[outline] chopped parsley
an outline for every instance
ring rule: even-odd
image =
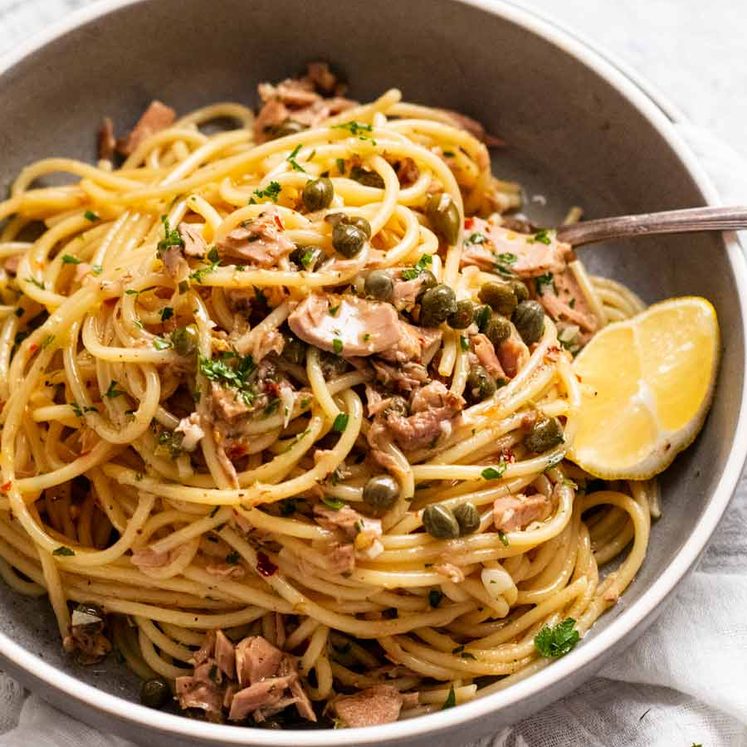
[[[498,530],[498,537],[502,544],[507,548],[510,544],[508,538],[506,534],[503,530]]]
[[[336,417],[333,423],[332,428],[333,432],[341,433],[345,431],[347,427],[349,419],[349,415],[345,413],[339,413]]]
[[[538,295],[543,295],[547,286],[549,286],[554,290],[555,287],[554,282],[554,277],[552,273],[548,272],[538,276],[535,279],[535,283],[536,291]]]
[[[450,150],[445,150],[442,152],[444,157],[453,157],[456,155],[454,151]]]
[[[478,232],[473,232],[470,236],[466,238],[466,243],[474,245],[482,244],[486,241],[486,237],[482,233]]]
[[[336,316],[341,304],[338,304],[330,307],[328,312],[330,316]]]
[[[68,264],[77,265],[81,263],[80,259],[74,256],[69,254],[62,255],[62,264]]]
[[[52,553],[52,555],[57,556],[74,556],[75,552],[70,548],[66,546],[58,546]]]
[[[441,710],[449,709],[456,705],[456,699],[455,690],[452,684],[446,699],[441,707]]]
[[[100,218],[95,212],[94,212],[90,210],[86,210],[84,214],[84,218],[89,221],[91,222],[95,222],[101,219]]]
[[[35,278],[31,276],[25,278],[26,281],[31,283],[37,287],[42,290],[45,290],[45,286],[44,282],[40,281]]]
[[[444,596],[443,592],[438,589],[431,589],[428,594],[428,598],[429,604],[432,608],[437,608],[440,604]]]
[[[126,289],[124,294],[131,296],[138,296],[142,293],[144,293],[155,289],[156,286],[152,286],[138,290],[134,289]]]
[[[402,280],[412,280],[418,277],[422,273],[428,269],[432,264],[433,259],[431,254],[423,254],[414,267],[405,269],[401,273]]]
[[[570,652],[580,640],[580,636],[575,627],[575,619],[568,618],[554,626],[544,625],[534,638],[535,649],[543,656],[549,658],[558,658]]]
[[[172,247],[184,247],[184,242],[176,228],[172,229],[170,226],[167,216],[162,215],[161,220],[164,230],[164,238],[159,241],[157,245],[157,252],[159,257],[161,257],[165,251]]]
[[[304,250],[300,257],[300,263],[304,269],[307,269],[314,263],[315,255],[314,249],[311,248]],[[335,309],[339,308],[339,304],[336,308]],[[330,308],[330,314],[332,311]]]
[[[286,160],[291,166],[293,170],[301,172],[306,173],[305,169],[295,160],[302,147],[299,143],[293,150]]]
[[[45,336],[40,345],[41,349],[45,349],[54,342],[55,336],[50,334],[50,335]]]
[[[265,199],[269,199],[273,202],[277,202],[277,199],[282,189],[281,183],[273,180],[263,189],[255,189],[251,198],[248,204],[257,204],[258,200]]]
[[[548,245],[552,244],[552,239],[548,230],[549,229],[541,229],[534,235],[530,242],[536,242]]]
[[[161,429],[157,435],[157,446],[154,452],[158,455],[167,455],[174,459],[178,457],[183,453],[182,442],[184,434],[166,429]]]
[[[460,346],[461,350],[465,352],[469,350],[469,342],[467,336],[463,335],[460,335]]]
[[[359,138],[361,140],[371,140],[374,145],[376,144],[371,135],[373,131],[372,125],[358,122],[353,120],[353,121],[343,123],[330,127],[333,129],[343,129],[348,131],[352,135]]]
[[[162,322],[166,321],[174,316],[174,308],[167,306],[161,310],[160,317]]]
[[[506,265],[512,265],[516,262],[518,258],[516,254],[508,252],[497,254],[498,261]]]
[[[85,413],[92,412],[97,412],[96,407],[90,406],[81,407],[76,400],[68,403],[74,412],[77,417],[83,417]]]
[[[241,561],[241,557],[238,551],[234,550],[227,554],[225,560],[228,564],[232,565],[236,565]]]
[[[103,266],[100,264],[94,264],[91,268],[91,273],[96,276],[100,275],[103,271]]]
[[[252,386],[251,378],[257,368],[251,355],[241,356],[234,353],[229,353],[217,358],[207,358],[199,355],[198,364],[199,372],[209,380],[234,389],[247,406],[253,403],[255,396],[255,392]]]
[[[504,474],[506,470],[506,465],[504,461],[493,467],[488,467],[482,470],[481,475],[484,479],[488,480],[499,479]]]
[[[333,349],[336,355],[340,355],[343,350],[343,341],[339,338],[333,338]]]
[[[120,390],[116,388],[118,384],[117,380],[112,380],[106,392],[104,393],[104,397],[111,399],[113,399],[122,395],[125,394],[125,390]]]
[[[189,277],[197,283],[201,283],[206,275],[212,273],[219,265],[220,257],[216,247],[212,247],[209,251],[206,257],[209,263],[192,272]]]
[[[322,497],[322,502],[329,508],[334,511],[338,511],[346,505],[346,503],[340,499],[329,496]]]
[[[165,338],[159,337],[155,337],[153,340],[153,346],[156,350],[160,351],[168,349],[173,347],[172,341]]]

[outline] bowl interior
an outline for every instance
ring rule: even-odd
[[[375,5],[358,0],[309,3],[296,0],[146,0],[93,19],[36,51],[0,76],[1,180],[6,185],[27,162],[50,155],[94,159],[95,132],[103,115],[112,116],[121,130],[131,125],[151,98],[159,97],[182,112],[223,98],[253,104],[257,81],[281,79],[298,71],[306,60],[328,59],[347,73],[351,95],[365,101],[396,85],[408,100],[452,108],[476,117],[509,144],[494,154],[495,174],[524,184],[527,213],[540,224],[554,225],[572,205],[581,205],[588,217],[700,205],[704,195],[663,136],[621,93],[577,58],[512,21],[452,0],[380,0]],[[716,234],[642,240],[580,250],[592,271],[626,282],[648,302],[684,293],[704,295],[716,305],[725,342],[716,399],[702,435],[663,477],[664,517],[654,528],[648,558],[621,602],[595,625],[597,633],[641,597],[690,536],[719,479],[731,447],[741,404],[743,351],[742,324],[734,278],[723,240]],[[47,600],[22,599],[0,582],[0,629],[33,653],[97,687],[136,700],[136,680],[112,659],[100,667],[78,668],[63,657]],[[513,720],[537,705],[527,704],[495,720]]]

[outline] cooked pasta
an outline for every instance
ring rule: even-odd
[[[569,650],[628,586],[644,559],[657,492],[654,483],[601,484],[565,460],[581,395],[571,356],[604,324],[639,312],[641,300],[615,281],[590,277],[568,247],[519,217],[520,189],[491,176],[488,150],[475,123],[443,110],[404,103],[396,89],[363,106],[331,95],[335,80],[308,77],[259,90],[266,102],[259,116],[237,103],[214,104],[171,122],[168,107],[154,104],[123,147],[128,154],[116,169],[106,157],[95,166],[55,156],[24,168],[1,206],[0,395],[3,400],[0,515],[0,576],[21,594],[49,597],[65,647],[83,663],[99,660],[113,645],[146,684],[146,702],[162,704],[175,692],[180,704],[235,723],[292,718],[354,726],[422,714],[509,686]],[[57,172],[73,177],[63,186],[43,183]],[[615,571],[600,576],[600,566],[621,556]],[[236,127],[218,130],[213,123],[229,119]]]

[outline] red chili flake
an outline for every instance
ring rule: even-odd
[[[226,449],[227,456],[232,460],[245,456],[247,452],[246,447],[240,444],[236,444]]]
[[[278,215],[274,215],[274,221],[280,230],[284,230],[284,226],[282,222],[282,221]]]
[[[465,229],[470,229],[473,227],[474,223],[474,219],[470,217],[465,219],[464,224]]]
[[[12,487],[12,481],[8,481],[1,485],[0,486],[0,492],[5,493],[7,493]]]
[[[277,567],[264,552],[257,552],[257,570],[262,576],[267,577],[272,576],[277,571]]]
[[[39,344],[34,343],[30,345],[29,349],[31,354],[33,354],[37,352],[39,348]]]

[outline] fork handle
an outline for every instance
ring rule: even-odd
[[[574,246],[578,246],[610,239],[633,237],[657,234],[733,230],[747,229],[747,207],[738,206],[734,207],[703,207],[668,211],[653,213],[605,218],[559,226],[556,231],[558,239]]]

